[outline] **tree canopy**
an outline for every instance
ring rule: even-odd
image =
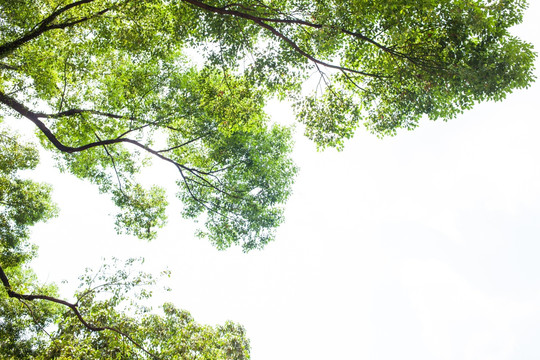
[[[245,251],[260,249],[274,238],[274,231],[283,220],[283,210],[297,170],[290,157],[292,146],[292,129],[272,121],[264,110],[269,99],[289,100],[307,136],[321,148],[343,146],[360,124],[379,136],[394,135],[398,129],[414,129],[421,118],[449,120],[482,101],[501,100],[514,89],[525,88],[534,80],[533,65],[536,56],[531,45],[511,35],[509,28],[520,23],[527,3],[522,0],[391,0],[383,1],[245,0],[230,2],[219,0],[0,0],[0,116],[34,123],[41,145],[53,153],[59,168],[96,185],[117,204],[116,230],[144,239],[153,239],[165,222],[166,195],[162,187],[143,188],[136,176],[152,159],[169,164],[178,171],[178,197],[184,205],[183,217],[203,220],[199,233],[220,250],[238,244]],[[28,241],[28,226],[55,215],[49,186],[18,178],[18,170],[35,168],[38,151],[2,129],[0,155],[1,246],[0,255],[2,281],[10,297],[23,301],[56,299],[54,287],[35,288],[42,298],[25,298],[26,291],[13,291],[15,283],[24,284],[34,276],[24,265],[35,251]],[[244,356],[247,348],[241,328],[231,325],[212,330],[191,325],[190,317],[171,306],[164,306],[164,317],[134,316],[151,329],[166,328],[177,347],[187,327],[216,342],[206,355],[189,344],[192,358],[219,358],[216,351],[232,337]],[[47,342],[38,336],[22,351],[32,352],[43,340],[55,356],[91,357],[89,348],[113,346],[114,331],[81,340],[81,356],[53,349],[56,340]],[[10,337],[24,339],[23,325],[32,323],[37,332],[57,320],[54,309],[45,306],[36,311],[43,320],[21,317]],[[105,313],[123,297],[115,292],[110,304],[91,300],[86,307],[94,320],[102,309],[106,318],[116,319],[137,334],[120,312]],[[159,340],[132,336],[138,356],[170,351]],[[57,339],[77,335],[68,321],[56,325]],[[78,304],[52,302],[67,307],[77,322]]]

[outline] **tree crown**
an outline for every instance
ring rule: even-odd
[[[379,136],[394,135],[398,129],[414,129],[421,118],[449,120],[481,101],[500,100],[515,89],[528,87],[533,80],[533,63],[536,56],[531,45],[511,35],[509,28],[521,22],[525,0],[337,0],[242,0],[234,2],[215,0],[0,0],[0,116],[14,116],[34,124],[43,147],[53,152],[59,168],[96,185],[117,204],[116,230],[144,239],[156,238],[156,229],[165,225],[166,192],[158,186],[143,188],[136,175],[155,158],[178,171],[178,198],[183,202],[183,217],[204,220],[198,235],[208,238],[219,250],[238,244],[245,251],[262,248],[273,239],[276,227],[283,221],[283,207],[290,194],[297,169],[291,159],[292,129],[273,123],[264,110],[270,98],[291,101],[298,121],[319,148],[334,147],[340,149],[361,123]],[[0,336],[11,340],[0,343],[0,352],[16,358],[94,358],[177,357],[199,359],[248,359],[249,347],[243,327],[230,323],[214,328],[197,325],[189,314],[166,303],[160,316],[148,312],[141,305],[124,305],[136,286],[153,284],[150,277],[121,270],[84,276],[75,304],[59,299],[54,286],[30,286],[37,278],[25,265],[35,252],[28,242],[28,226],[56,215],[49,186],[20,178],[19,170],[35,168],[39,152],[6,130],[0,130],[0,278],[6,291],[0,294]],[[51,337],[42,336],[51,324],[56,329]],[[139,300],[148,293],[138,292]]]

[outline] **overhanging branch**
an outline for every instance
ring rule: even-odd
[[[76,7],[94,2],[96,0],[79,0],[56,10],[51,14],[39,23],[28,33],[17,39],[4,44],[0,45],[0,59],[17,49],[26,43],[40,36],[46,32],[55,29],[65,29],[89,20],[93,18],[98,17],[110,11],[110,8],[106,8],[91,15],[86,17],[64,23],[52,24],[60,15]]]
[[[47,301],[68,307],[75,315],[84,327],[93,332],[99,332],[107,330],[117,333],[128,340],[135,346],[154,359],[160,359],[159,357],[145,349],[143,346],[126,333],[116,328],[109,326],[98,326],[88,322],[79,311],[77,302],[75,304],[50,296],[38,294],[23,294],[13,291],[9,280],[2,267],[0,265],[0,279],[9,297],[23,301],[31,301],[40,300]]]
[[[230,15],[250,20],[266,28],[262,23],[271,23],[293,25],[298,25],[318,29],[329,28],[370,44],[378,48],[386,53],[396,57],[405,59],[409,61],[414,65],[421,67],[435,69],[441,69],[433,65],[422,59],[396,50],[356,31],[351,31],[342,27],[331,25],[325,25],[300,19],[287,15],[290,18],[277,18],[256,16],[248,13],[229,9],[232,7],[239,7],[246,11],[253,10],[240,4],[235,3],[226,5],[222,7],[215,7],[197,0],[182,0],[208,11],[225,15]],[[316,63],[342,71],[347,71],[368,76],[381,78],[386,76],[379,74],[375,74],[360,72],[356,70],[325,63],[317,60],[309,59]],[[303,51],[293,46],[292,40],[283,39],[297,50]],[[282,36],[268,28],[267,28],[280,38]],[[309,54],[301,54],[305,56]]]
[[[120,137],[110,139],[100,140],[79,146],[69,146],[62,143],[40,118],[49,117],[48,115],[35,112],[31,110],[22,103],[0,91],[0,102],[7,106],[29,120],[34,123],[47,138],[58,150],[69,154],[81,152],[97,147],[103,147],[107,150],[108,145],[125,143],[140,148],[162,160],[172,164],[178,169],[191,197],[196,201],[202,204],[210,211],[222,214],[219,210],[213,209],[196,196],[189,185],[186,175],[184,171],[193,175],[214,189],[218,192],[231,197],[237,197],[229,192],[227,188],[222,184],[220,179],[216,175],[216,171],[204,171],[190,167],[180,163],[165,155],[165,151],[155,150],[133,139],[123,137],[127,132]],[[55,115],[63,114],[63,116],[73,115],[89,110],[83,110],[73,109]],[[122,118],[121,116],[94,111],[92,113],[113,117]],[[213,183],[204,177],[213,178],[217,183]],[[191,143],[189,142],[183,145]]]
[[[255,23],[273,34],[284,41],[302,56],[315,63],[326,67],[338,70],[376,78],[385,78],[385,75],[365,72],[358,70],[331,64],[320,60],[311,55],[301,48],[298,44],[274,27],[267,23],[284,23],[305,25],[317,28],[322,28],[322,25],[310,23],[305,21],[297,20],[277,19],[258,17],[257,16],[234,10],[230,10],[226,7],[221,8],[209,5],[203,2],[195,0],[182,0],[185,2],[207,11],[218,14],[225,15],[229,15],[246,19]],[[353,33],[348,34],[353,36]],[[359,33],[357,37],[361,36]]]

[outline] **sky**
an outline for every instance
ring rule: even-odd
[[[62,285],[67,299],[77,276],[86,267],[98,267],[103,257],[146,257],[143,270],[155,273],[165,268],[172,270],[171,293],[156,292],[157,303],[168,301],[191,312],[198,322],[214,325],[229,320],[243,324],[248,331],[254,360],[341,359],[359,360],[430,359],[540,359],[540,207],[540,116],[538,112],[539,82],[527,90],[517,91],[502,102],[481,104],[450,122],[422,121],[419,128],[412,132],[402,131],[395,137],[380,139],[360,128],[341,153],[333,150],[319,152],[299,131],[293,156],[300,169],[291,198],[286,206],[286,221],[278,230],[276,240],[263,250],[244,254],[238,248],[219,252],[206,241],[194,237],[196,225],[180,218],[181,204],[171,199],[168,225],[152,243],[114,234],[112,204],[94,186],[52,170],[52,162],[45,155],[35,177],[55,185],[54,198],[61,210],[60,217],[34,227],[32,238],[41,250],[32,265],[43,281],[69,281]],[[532,0],[523,24],[513,32],[540,49],[540,1]],[[157,164],[143,181],[167,186],[172,196],[176,175],[174,169]],[[292,118],[289,108],[272,102],[268,110],[276,119]]]

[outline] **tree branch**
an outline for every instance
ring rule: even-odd
[[[52,337],[46,329],[40,324],[39,325],[38,319],[37,319],[31,306],[26,301],[19,299],[18,299],[28,310],[34,322],[40,329],[42,331],[50,338],[52,338]]]
[[[20,69],[20,67],[13,66],[8,64],[0,63],[0,69],[11,70],[16,71]]]
[[[145,121],[135,117],[131,116],[127,116],[110,113],[89,109],[72,109],[52,114],[35,113],[38,118],[58,118],[72,116],[76,115],[89,114],[96,115],[106,117],[114,119],[125,119],[129,120],[133,122],[138,121]],[[116,137],[121,138],[132,132],[141,130],[150,126],[156,125],[160,123],[163,119],[152,121],[140,126],[127,130],[121,134]],[[171,130],[176,131],[180,131],[182,130],[166,125],[162,125]],[[171,115],[168,114],[163,117],[165,118]],[[163,150],[157,152],[164,152]]]
[[[193,139],[187,141],[179,145],[177,145],[167,149],[156,151],[159,153],[168,152],[182,147],[201,139],[205,137],[211,133],[209,132],[206,133]]]
[[[51,25],[50,24],[62,14],[75,7],[90,3],[96,0],[79,0],[63,7],[55,11],[39,23],[27,34],[13,41],[0,45],[0,58],[2,58],[26,43],[40,36],[44,33],[53,29],[64,29],[100,16],[111,10],[108,8],[104,9],[90,16],[85,17],[69,22]]]
[[[220,8],[214,7],[195,0],[183,0],[198,6],[198,3],[206,9],[206,10],[223,13],[223,14],[227,13],[231,15],[249,19],[253,21],[259,20],[265,22],[298,25],[319,29],[326,27],[340,32],[371,44],[391,55],[409,60],[413,64],[421,67],[425,67],[433,69],[441,69],[428,64],[427,64],[425,60],[395,50],[377,41],[358,32],[348,30],[342,27],[331,25],[326,25],[315,23],[292,17],[287,19],[263,17],[260,17],[228,9],[233,6],[238,6],[245,10],[251,10],[239,4],[229,4]],[[341,71],[349,69],[344,68],[340,68]]]
[[[97,147],[104,147],[108,145],[123,143],[127,143],[142,149],[155,156],[165,161],[174,165],[179,171],[185,183],[186,179],[183,169],[211,185],[217,191],[232,196],[226,192],[225,187],[221,183],[222,188],[209,182],[204,176],[214,177],[219,183],[220,181],[215,174],[216,171],[203,171],[184,165],[137,141],[129,138],[119,137],[112,139],[98,140],[98,141],[75,147],[64,145],[40,119],[40,117],[48,117],[47,115],[34,112],[24,105],[13,98],[0,91],[0,102],[17,112],[34,123],[53,145],[59,150],[66,153],[77,153]],[[189,194],[198,202],[203,202],[195,196],[186,182]],[[214,209],[210,209],[206,204],[202,204],[209,210],[222,214]],[[77,109],[72,113],[81,113]],[[118,116],[111,114],[107,114],[111,116]],[[70,110],[63,113],[70,113]]]
[[[110,159],[116,176],[119,188],[119,190],[124,196],[128,197],[128,195],[124,192],[121,179],[119,173],[117,169],[115,160],[111,153],[109,151],[107,145],[103,145],[103,147],[106,153]],[[95,135],[99,142],[101,139],[98,134],[94,132]]]
[[[331,64],[320,60],[311,55],[302,49],[298,44],[271,25],[267,24],[267,22],[281,23],[296,23],[300,24],[305,23],[305,25],[310,24],[310,23],[299,20],[290,20],[280,19],[262,18],[249,14],[225,8],[218,8],[196,0],[182,0],[185,2],[207,11],[219,14],[240,17],[252,21],[284,41],[298,53],[302,56],[315,63],[326,67],[349,72],[370,77],[381,78],[388,77],[384,75],[365,72],[358,70]],[[314,24],[312,26],[322,28],[322,25]]]
[[[51,296],[36,294],[23,294],[13,291],[9,280],[2,267],[0,265],[0,279],[9,297],[23,301],[27,301],[42,300],[51,302],[68,307],[76,316],[83,325],[89,330],[95,332],[99,332],[107,330],[117,333],[130,341],[134,345],[148,355],[155,359],[159,359],[159,357],[151,353],[129,335],[122,331],[113,327],[107,326],[97,326],[90,323],[84,319],[78,308],[78,305]]]
[[[62,111],[57,113],[51,114],[35,113],[40,118],[56,118],[65,117],[82,114],[86,113],[103,116],[111,118],[118,119],[126,118],[125,116],[109,113],[88,109],[69,109],[71,110]],[[133,120],[137,120],[134,118],[128,118],[126,119]]]

